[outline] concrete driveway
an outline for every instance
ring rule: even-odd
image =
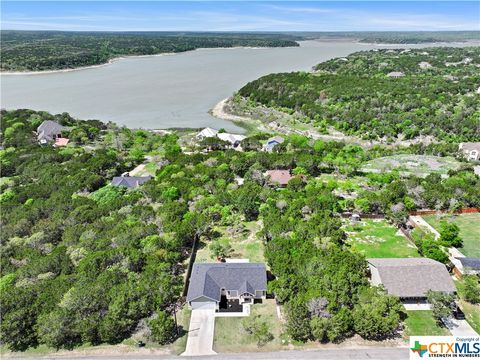
[[[470,326],[466,320],[458,320],[454,318],[447,318],[449,319],[444,319],[443,321],[446,326],[450,331],[453,336],[478,336],[474,329]]]
[[[192,310],[186,347],[186,351],[180,355],[184,356],[193,356],[214,355],[217,353],[212,350],[213,343],[215,320],[215,303],[206,303],[206,304],[198,308]]]

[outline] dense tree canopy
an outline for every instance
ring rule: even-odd
[[[478,70],[480,63],[480,47],[464,48],[436,48],[404,50],[383,50],[354,53],[346,58],[334,59],[317,65],[313,73],[298,72],[267,75],[248,84],[238,91],[240,95],[256,103],[291,113],[295,112],[303,115],[303,121],[321,129],[326,124],[332,126],[346,134],[359,136],[365,139],[390,138],[402,137],[408,139],[428,135],[451,141],[480,141],[480,96],[477,91],[480,81],[480,74]],[[405,75],[397,78],[387,76],[392,72],[399,72]]]

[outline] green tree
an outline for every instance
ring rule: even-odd
[[[429,304],[431,305],[433,316],[437,322],[437,323],[442,324],[442,319],[447,318],[452,315],[454,307],[455,307],[454,302],[455,298],[453,294],[449,294],[442,292],[437,292],[429,290],[427,294],[427,299]]]
[[[155,341],[163,345],[171,342],[175,337],[175,324],[173,318],[164,311],[158,311],[157,316],[148,322],[149,327],[151,332],[151,338]]]
[[[471,303],[476,304],[480,303],[480,283],[478,277],[474,275],[466,275],[464,276],[463,277],[463,283],[464,287],[463,294],[463,298],[467,301]]]
[[[460,231],[459,226],[454,223],[450,223],[442,220],[440,227],[440,241],[444,246],[462,247],[463,241],[459,235]]]

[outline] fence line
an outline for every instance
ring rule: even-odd
[[[480,213],[480,208],[463,208],[458,210],[451,212],[453,211],[443,210],[420,210],[412,211],[411,210],[410,215],[417,216],[425,215],[446,214],[452,213],[455,214]]]

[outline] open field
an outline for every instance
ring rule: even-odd
[[[405,330],[404,337],[413,336],[447,336],[451,334],[448,329],[438,325],[433,317],[431,310],[426,310],[424,311],[407,311],[407,317],[405,321]]]
[[[378,158],[365,163],[362,167],[362,171],[369,172],[379,173],[397,170],[405,174],[413,174],[419,176],[426,176],[431,173],[437,173],[445,176],[450,169],[456,170],[460,167],[461,163],[452,157],[441,157],[426,155],[421,155],[399,154],[401,155],[396,155]]]
[[[254,338],[244,330],[242,323],[243,318],[237,317],[220,317],[215,319],[215,325],[214,344],[213,349],[217,352],[242,352],[269,351],[283,349],[281,338],[282,328],[282,324],[277,317],[275,299],[267,299],[261,304],[255,304],[251,306],[251,313],[250,317],[259,316],[261,320],[266,322],[270,332],[273,336],[273,340],[261,347],[258,346]]]
[[[347,243],[350,244],[353,250],[362,253],[368,258],[377,258],[420,257],[415,247],[401,234],[397,228],[382,219],[365,219],[358,223],[353,223],[349,220],[345,220],[344,230],[348,233]]]
[[[227,257],[229,258],[244,259],[248,259],[252,262],[265,262],[264,253],[264,243],[258,238],[257,233],[261,228],[260,222],[244,222],[240,229],[233,231],[231,228],[223,226],[215,227],[215,231],[219,233],[220,237],[217,239],[223,244],[230,244],[232,251]],[[196,262],[209,262],[216,261],[209,248],[211,241],[206,242],[202,242],[196,256]]]
[[[463,247],[458,249],[467,257],[480,257],[480,213],[472,213],[474,214],[449,215],[437,216],[439,215],[433,215],[423,216],[424,219],[433,227],[438,231],[440,231],[440,224],[442,220],[451,221],[458,225],[460,229],[460,235],[463,240]]]

